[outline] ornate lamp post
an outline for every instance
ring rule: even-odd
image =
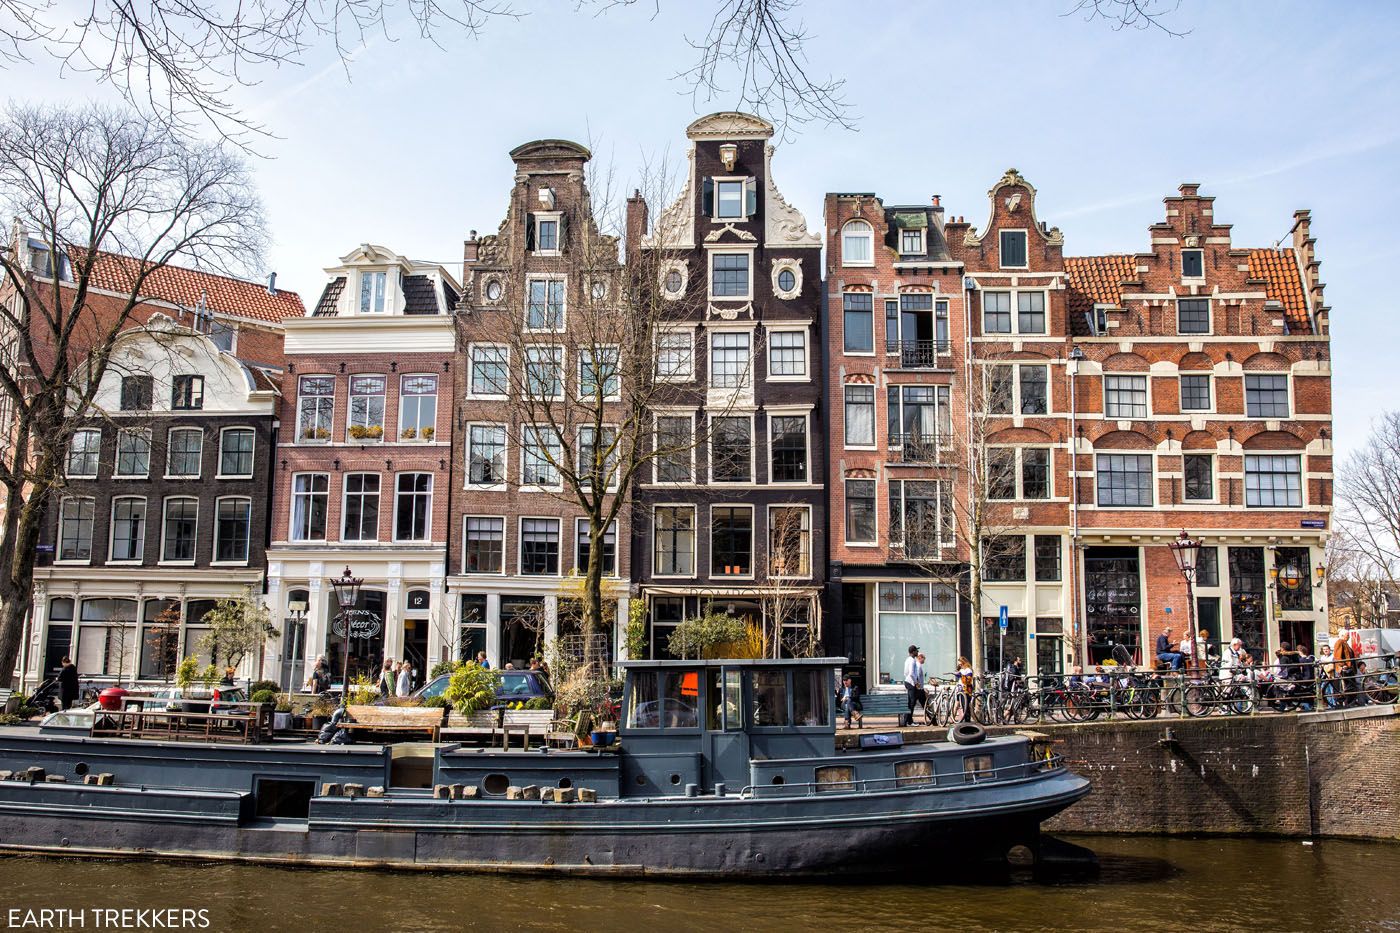
[[[1193,666],[1198,666],[1204,659],[1196,657],[1199,652],[1195,650],[1197,634],[1194,601],[1194,583],[1197,561],[1201,542],[1190,537],[1183,528],[1178,537],[1168,545],[1186,585],[1187,597],[1188,637],[1193,648]]]
[[[348,704],[348,666],[350,641],[353,632],[358,636],[372,636],[375,632],[359,632],[360,626],[356,625],[357,620],[352,616],[363,580],[353,576],[347,565],[341,577],[328,579],[335,595],[339,609],[333,628],[336,633],[341,635],[345,638],[342,659],[342,708]],[[377,628],[379,621],[373,620],[373,627]]]

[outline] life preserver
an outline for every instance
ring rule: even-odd
[[[982,726],[975,723],[963,722],[952,726],[948,731],[947,736],[950,741],[960,745],[971,745],[978,744],[986,739],[987,733]]]

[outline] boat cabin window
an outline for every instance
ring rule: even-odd
[[[830,792],[851,791],[855,790],[854,778],[855,770],[853,766],[830,766],[820,767],[815,770],[817,792]]]
[[[721,672],[717,670],[709,670],[706,674],[706,724],[705,728],[709,731],[719,731],[723,729],[724,698],[721,688]]]
[[[994,777],[993,768],[993,760],[991,755],[969,755],[963,757],[963,769],[965,777],[965,781],[970,782],[981,780],[990,780]]]
[[[725,729],[729,731],[741,731],[744,727],[742,712],[742,684],[740,671],[733,669],[726,669],[724,673],[724,721]]]
[[[699,676],[697,671],[664,671],[663,676],[664,691],[663,724],[666,728],[696,728],[698,724],[699,692]]]
[[[896,787],[926,784],[934,783],[933,761],[925,759],[920,760],[897,762],[895,765]]]
[[[752,675],[753,699],[753,723],[754,727],[773,726],[786,726],[790,724],[788,708],[787,674],[786,670],[755,670]]]
[[[795,724],[799,726],[823,726],[827,724],[828,697],[831,678],[830,672],[825,669],[793,670],[793,699]]]
[[[653,671],[636,671],[631,674],[627,721],[628,728],[657,728],[660,724],[660,705],[657,673]]]

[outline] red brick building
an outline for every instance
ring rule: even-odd
[[[831,536],[835,597],[827,607],[840,621],[845,650],[873,685],[898,679],[889,668],[903,646],[885,643],[893,635],[930,650],[930,671],[972,647],[969,627],[947,644],[952,615],[909,614],[909,587],[938,582],[939,566],[892,533],[898,514],[909,527],[908,481],[953,481],[954,520],[943,579],[966,573],[956,593],[960,610],[983,627],[986,668],[1021,655],[1032,672],[1049,673],[1123,654],[1150,662],[1156,635],[1169,624],[1179,639],[1190,618],[1210,632],[1213,647],[1239,636],[1256,658],[1271,654],[1281,642],[1312,641],[1326,631],[1326,594],[1321,562],[1331,512],[1330,365],[1327,319],[1307,211],[1295,213],[1291,243],[1277,248],[1238,248],[1197,185],[1183,185],[1139,254],[1066,258],[1063,233],[1035,217],[1035,189],[1012,169],[989,191],[990,217],[982,227],[927,211],[946,251],[922,273],[900,250],[917,245],[908,220],[870,194],[827,197]],[[921,286],[948,304],[951,363],[909,370],[904,336],[889,338],[905,295]],[[922,464],[907,463],[908,384],[949,385],[949,450]],[[1201,542],[1193,607],[1167,544],[1184,529]],[[877,408],[873,444],[849,443],[869,438],[862,406],[872,394]],[[868,545],[868,490],[875,485],[876,544]],[[969,607],[973,575],[980,575],[981,607]],[[967,524],[981,505],[981,538]],[[1009,617],[1004,637],[996,623],[1002,606]],[[896,512],[894,490],[902,479],[904,500]],[[975,563],[968,547],[975,539],[983,543]]]
[[[962,262],[951,255],[944,233],[944,213],[936,197],[931,204],[887,206],[875,194],[829,194],[826,199],[826,334],[829,459],[830,594],[827,646],[849,658],[851,670],[870,684],[899,684],[908,645],[917,644],[939,663],[951,665],[957,652],[961,597],[958,579],[966,555],[954,526],[962,417],[965,328]]]
[[[422,672],[438,659],[452,624],[442,601],[452,434],[451,382],[455,363],[452,314],[459,297],[459,285],[441,265],[414,261],[379,246],[364,244],[327,270],[329,281],[311,314],[286,321],[286,360],[272,500],[272,541],[268,548],[268,600],[276,618],[287,621],[274,663],[289,671],[292,684],[299,685],[320,653],[339,671],[344,643],[330,629],[338,609],[326,580],[348,568],[364,581],[359,607],[379,617],[383,628],[376,637],[351,640],[351,672],[375,670],[384,657],[412,659]]]

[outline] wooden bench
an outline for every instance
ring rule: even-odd
[[[425,733],[429,741],[438,742],[445,711],[437,707],[404,707],[361,705],[350,705],[346,708],[350,718],[340,723],[340,727],[354,731]]]
[[[0,712],[8,713],[13,712],[8,708],[11,699],[15,696],[14,690],[5,688],[7,689],[0,689]]]
[[[512,735],[521,735],[523,747],[528,748],[532,736],[539,736],[548,744],[564,744],[573,740],[572,732],[561,732],[556,727],[554,711],[550,709],[536,709],[506,710],[483,710],[464,716],[454,711],[449,714],[443,734],[448,739],[484,738],[493,746],[499,736],[503,748],[509,748]]]

